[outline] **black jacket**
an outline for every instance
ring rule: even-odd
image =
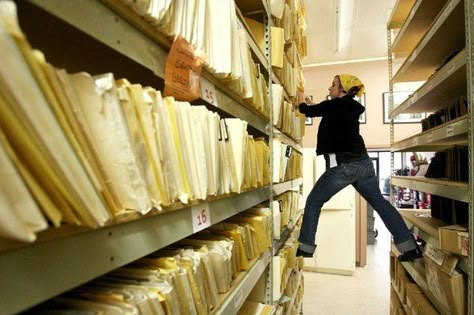
[[[352,153],[355,155],[366,155],[366,150],[364,141],[359,132],[359,116],[366,110],[362,105],[349,96],[343,96],[345,97],[324,101],[316,105],[309,106],[304,103],[299,105],[299,111],[307,117],[322,117],[317,136],[317,155],[329,153]]]

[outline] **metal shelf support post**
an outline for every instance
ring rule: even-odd
[[[474,273],[472,269],[474,265],[474,246],[472,246],[474,239],[474,206],[472,202],[474,199],[474,180],[473,182],[474,170],[473,164],[474,162],[474,113],[472,109],[474,98],[474,26],[474,4],[472,0],[465,0],[465,22],[466,40],[467,62],[466,66],[467,92],[469,105],[468,110],[469,130],[468,134],[469,142],[469,239],[470,244],[469,255],[469,260],[471,272],[468,281],[468,300],[467,313],[473,315],[474,313],[474,300],[473,296],[474,284]]]

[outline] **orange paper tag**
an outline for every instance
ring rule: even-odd
[[[202,60],[194,54],[194,49],[192,45],[187,42],[184,38],[178,36],[175,40],[172,45],[167,59],[165,71],[165,81],[164,96],[172,96],[179,101],[187,101],[189,102],[198,99],[200,96],[200,75],[202,67]]]

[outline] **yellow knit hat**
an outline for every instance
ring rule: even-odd
[[[358,97],[362,96],[365,90],[365,87],[361,80],[357,77],[353,75],[349,74],[339,74],[339,76],[342,88],[347,92],[353,87],[360,87],[360,89],[357,94]]]

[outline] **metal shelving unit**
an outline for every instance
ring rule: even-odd
[[[462,23],[464,14],[464,6],[462,0],[450,0],[443,9],[430,29],[423,38],[390,81],[392,85],[397,82],[418,81],[422,81],[427,79],[453,50],[457,48],[463,48],[465,44],[465,40],[464,36],[452,36],[456,34],[464,35],[464,24]]]
[[[391,138],[392,152],[409,151],[417,152],[442,150],[459,145],[468,145],[470,155],[469,164],[470,183],[465,183],[420,177],[392,176],[392,185],[430,193],[455,200],[469,203],[469,227],[470,243],[473,242],[474,219],[472,201],[474,197],[473,170],[474,153],[473,146],[474,115],[470,106],[467,115],[457,118],[437,127],[394,143],[394,127],[393,120],[397,115],[407,113],[434,112],[454,102],[458,96],[466,96],[471,107],[474,99],[472,71],[474,64],[473,46],[474,24],[474,5],[471,0],[449,0],[434,19],[430,1],[417,0],[410,13],[407,9],[409,2],[398,1],[397,6],[404,5],[404,8],[396,7],[387,28],[387,34],[389,42],[389,73],[391,100],[393,105],[393,85],[402,82],[425,81],[421,87],[396,108],[392,107],[390,112],[391,124]],[[426,242],[438,247],[438,227],[448,225],[443,222],[432,218],[416,218],[412,211],[402,211],[402,215],[410,228],[414,229]],[[469,257],[461,257],[458,266],[468,277],[468,296],[467,310],[468,314],[474,314],[474,300],[472,296],[474,287],[473,268],[474,251],[471,246]],[[417,264],[403,262],[404,266],[436,307],[443,314],[449,314],[428,291],[424,274]],[[392,68],[393,59],[403,52],[406,48],[411,48],[407,58],[396,74],[393,75]],[[396,40],[391,44],[390,37],[394,28],[402,28]],[[409,39],[419,36],[417,29],[423,33],[419,42]],[[424,16],[432,16],[432,22],[418,20]],[[391,20],[397,15],[398,23]],[[393,245],[392,249],[397,255],[398,253]],[[405,24],[398,22],[406,20]],[[447,61],[448,54],[451,59]],[[419,23],[422,27],[418,28]]]
[[[440,227],[447,226],[447,224],[440,220],[434,218],[428,217],[418,217],[415,215],[421,212],[426,213],[430,212],[425,210],[420,211],[406,210],[399,210],[408,227],[411,229],[416,229],[416,234],[420,235],[423,240],[437,248],[439,247],[439,241],[438,228]],[[470,275],[471,271],[470,265],[467,257],[459,256],[458,268],[464,272],[465,274]]]
[[[403,262],[402,264],[407,271],[423,292],[429,299],[430,301],[441,314],[446,315],[451,314],[448,309],[441,304],[431,293],[428,288],[424,266],[420,265],[420,263],[408,262]],[[397,256],[401,254],[392,243],[392,252]]]
[[[408,314],[408,309],[407,305],[402,303],[402,297],[400,293],[393,282],[394,281],[391,281],[391,285],[393,289],[397,295],[401,305],[402,305],[406,313]]]
[[[192,206],[182,209],[104,228],[90,230],[68,236],[36,243],[0,253],[0,277],[4,285],[0,289],[0,304],[4,313],[14,313],[19,312],[133,261],[171,244],[194,233],[192,221]],[[209,203],[209,209],[211,225],[226,219],[268,199],[269,193],[269,188],[262,188],[255,191],[245,193],[226,198]],[[25,283],[38,284],[25,286]],[[198,208],[203,203],[197,203]]]
[[[238,280],[236,287],[233,288],[228,296],[224,300],[215,314],[223,315],[230,314],[237,314],[237,313],[254,287],[258,280],[264,272],[271,260],[271,256],[269,252],[263,254],[251,268],[247,272],[243,273],[243,278]]]
[[[270,11],[269,7],[268,0],[251,1],[243,0],[237,0],[236,2],[239,7],[243,13],[247,14],[251,14],[262,13],[265,15],[269,16],[270,15]]]
[[[274,239],[273,244],[273,255],[276,255],[284,244],[288,238],[291,233],[293,232],[295,225],[298,221],[301,215],[302,215],[302,211],[299,211],[297,215],[289,222],[287,226],[285,226],[284,231],[280,234],[280,238],[278,239]]]
[[[452,199],[459,201],[468,202],[469,200],[469,194],[468,183],[451,181],[447,180],[435,179],[422,177],[410,176],[392,176],[392,185],[402,187],[408,188],[414,190],[421,191],[444,197]]]
[[[171,43],[169,39],[157,32],[154,28],[119,1],[107,0],[100,1],[96,0],[72,1],[50,0],[46,1],[36,0],[29,0],[32,4],[71,25],[89,36],[106,45],[153,72],[157,76],[162,79],[165,77],[165,68],[168,50]],[[215,86],[218,108],[234,116],[247,121],[250,125],[264,134],[268,135],[268,120],[255,111],[243,100],[222,82],[203,69],[201,79],[204,84]]]
[[[474,17],[474,5],[473,1],[465,0],[465,19],[467,59],[466,71],[467,75],[467,95],[472,107],[474,100]],[[474,138],[472,133],[474,129],[474,112],[471,108],[468,113],[469,129],[469,170],[470,174],[469,191],[469,212],[471,215],[469,221],[469,243],[474,245],[474,216],[472,215],[474,212],[474,206],[472,203],[474,199],[474,185],[473,174],[474,152]],[[474,314],[474,300],[473,296],[474,292],[474,271],[470,268],[471,272],[467,282],[468,284],[468,298],[467,309],[469,314]],[[472,269],[474,265],[474,246],[470,246],[469,253],[469,262]]]
[[[296,311],[297,309],[296,314],[302,314],[303,300],[303,298],[299,303],[299,304],[296,309]]]
[[[213,225],[256,205],[272,199],[274,195],[279,194],[302,184],[302,178],[237,194],[215,197],[203,202],[193,202],[189,205],[178,205],[161,213],[155,213],[141,217],[132,215],[105,227],[97,229],[64,226],[58,229],[51,229],[39,235],[39,240],[32,244],[22,244],[0,241],[0,278],[3,284],[0,290],[1,313],[18,313],[87,282],[106,273],[169,245],[195,233],[192,222],[193,208],[209,207],[209,222]],[[84,46],[79,45],[75,49],[99,48],[113,57],[115,65],[106,71],[118,71],[121,64],[115,60],[125,60],[129,63],[123,73],[150,72],[143,75],[159,86],[165,76],[165,65],[171,43],[170,39],[159,33],[120,1],[112,0],[85,0],[79,1],[43,0],[30,0],[19,4],[19,15],[26,13],[30,17],[38,14],[54,21],[54,25],[60,25],[61,38],[38,37],[47,45],[67,37],[79,42],[84,38],[91,42]],[[224,83],[203,68],[201,75],[201,83],[215,87],[217,104],[205,103],[213,110],[245,120],[251,127],[271,141],[273,137],[272,116],[266,119]],[[234,281],[234,286],[230,292],[220,296],[221,304],[214,314],[236,314],[262,274],[269,279],[273,248],[253,262],[249,270],[240,274]],[[247,30],[247,37],[252,53],[268,74],[268,88],[276,77],[270,66],[271,62],[270,46],[263,54]],[[270,3],[266,0],[252,1],[249,8],[240,8],[244,13],[263,11],[267,42],[270,37],[268,25],[272,23],[270,15]],[[104,59],[102,66],[73,57],[66,61],[83,71],[81,63],[87,64],[87,71],[100,73],[112,62]],[[271,285],[264,293],[271,298]],[[301,151],[301,146],[291,139],[295,147]],[[25,17],[27,24],[35,22]],[[51,50],[57,49],[59,45],[52,45]],[[51,51],[45,51],[47,57]],[[269,94],[271,101],[271,88]]]
[[[285,143],[292,146],[293,148],[294,149],[301,153],[302,153],[302,145],[299,143],[294,139],[285,134],[276,128],[274,126],[273,131],[274,136],[280,139]]]
[[[448,149],[457,145],[467,145],[468,141],[468,120],[467,115],[453,120],[435,128],[426,131],[392,144],[391,150],[395,152],[404,152],[417,151],[424,152]]]
[[[268,62],[264,54],[258,46],[252,34],[251,33],[249,28],[243,17],[241,17],[241,21],[244,27],[246,28],[247,32],[247,39],[252,52],[257,58],[267,73],[268,73],[269,65],[268,67]]]
[[[285,100],[289,101],[291,100],[291,96],[290,98],[289,94],[286,89],[282,84],[278,76],[273,72],[272,73],[272,79],[273,83],[278,84],[283,86],[283,91],[283,95],[285,99]]]
[[[397,0],[388,22],[388,29],[393,29],[400,28],[406,20],[409,13],[416,1],[417,0]]]
[[[298,293],[298,290],[301,284],[303,271],[298,271],[298,273],[297,278],[298,276],[297,284],[295,290],[295,291],[290,298],[291,300],[290,304],[287,310],[286,315],[290,315],[293,308],[297,293]]]
[[[391,119],[402,113],[417,113],[422,112],[435,111],[441,108],[466,91],[466,51],[465,48],[428,80],[415,92],[401,104],[394,109],[390,114]]]
[[[273,187],[272,192],[273,196],[276,196],[281,194],[287,191],[297,187],[303,183],[303,179],[302,178],[298,178],[298,179],[293,180],[282,183],[274,184]]]
[[[424,34],[429,28],[433,20],[439,12],[445,1],[441,0],[417,0],[414,4],[409,14],[393,42],[391,52],[396,56],[403,55],[412,51]]]

